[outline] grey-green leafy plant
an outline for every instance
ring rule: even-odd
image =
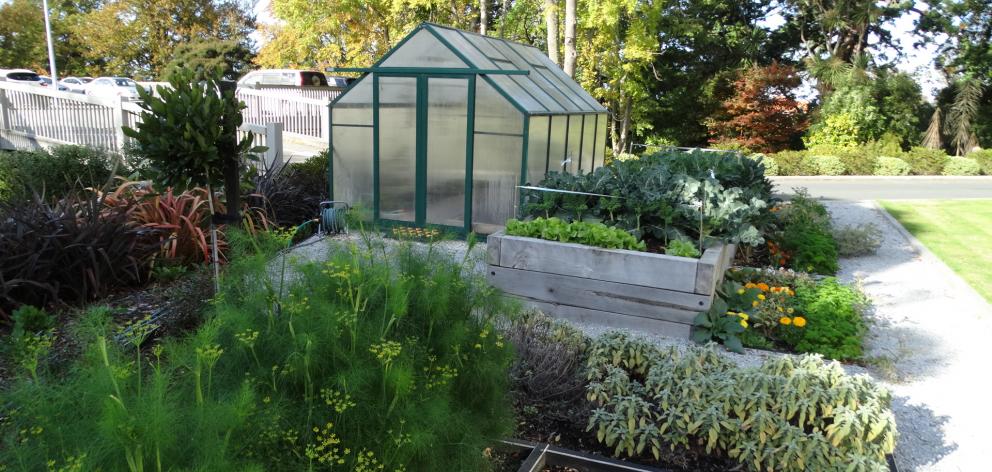
[[[880,229],[875,225],[871,223],[865,224],[851,225],[840,228],[835,228],[832,230],[833,236],[838,248],[838,255],[842,257],[853,257],[869,255],[875,253],[881,244],[882,240],[882,234]]]
[[[818,356],[772,358],[757,368],[739,367],[719,355],[714,348],[662,349],[615,331],[594,341],[589,360],[590,381],[586,396],[598,406],[590,416],[588,428],[618,456],[659,458],[662,448],[700,448],[709,453],[723,454],[740,462],[747,469],[755,471],[887,471],[886,455],[894,450],[897,437],[895,420],[890,408],[891,394],[865,375],[847,375],[837,362],[826,363]]]

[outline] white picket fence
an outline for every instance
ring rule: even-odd
[[[64,144],[83,145],[116,152],[123,150],[129,139],[123,134],[122,127],[136,127],[140,121],[141,108],[135,103],[113,98],[90,96],[13,83],[0,82],[0,149],[35,149]],[[325,98],[314,98],[289,94],[282,90],[238,89],[236,94],[248,107],[243,111],[244,123],[239,131],[242,136],[251,135],[254,145],[268,147],[264,157],[267,164],[283,159],[283,133],[288,133],[311,142],[327,142],[331,91],[327,89]]]

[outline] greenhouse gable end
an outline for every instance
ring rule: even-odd
[[[360,70],[363,75],[332,103],[330,175],[333,199],[370,207],[377,222],[419,226],[443,226],[459,232],[492,233],[517,213],[520,185],[537,184],[548,171],[589,172],[603,164],[607,126],[607,110],[535,47],[427,23],[418,27],[371,68]]]

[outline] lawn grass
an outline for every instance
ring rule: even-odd
[[[892,215],[911,233],[966,281],[987,300],[992,302],[992,200],[929,200],[907,202],[885,201],[881,204]]]

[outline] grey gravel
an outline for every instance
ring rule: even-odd
[[[991,438],[992,408],[987,389],[989,366],[992,359],[992,307],[941,261],[927,251],[917,249],[900,229],[871,201],[849,202],[825,202],[835,222],[841,225],[873,223],[882,230],[883,243],[875,255],[841,260],[840,279],[849,282],[858,282],[873,301],[875,312],[866,343],[867,354],[872,360],[872,373],[892,390],[900,437],[896,453],[899,470],[938,471],[969,471],[990,470],[992,455],[987,449]]]

